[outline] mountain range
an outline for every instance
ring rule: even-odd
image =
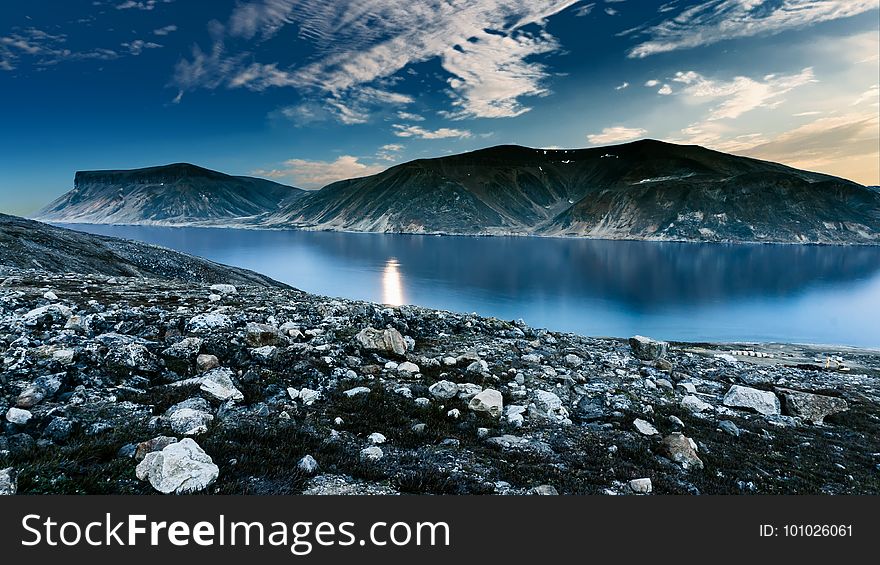
[[[880,191],[840,178],[796,169],[780,164],[727,154],[699,147],[644,140],[615,146],[586,149],[536,149],[517,146],[498,146],[462,154],[408,162],[371,176],[335,182],[317,191],[303,191],[268,181],[228,176],[184,164],[132,171],[78,173],[75,188],[39,213],[37,219],[60,222],[120,223],[162,223],[176,225],[230,225],[261,228],[470,235],[529,235],[651,240],[812,243],[880,243]],[[174,176],[171,189],[156,182]],[[233,189],[228,179],[237,180]]]
[[[162,225],[221,224],[245,218],[257,217],[273,211],[306,195],[306,191],[267,180],[242,176],[233,176],[185,163],[131,170],[80,171],[75,174],[74,188],[42,209],[35,219],[52,222],[79,223],[151,224]]]

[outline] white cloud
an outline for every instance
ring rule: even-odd
[[[320,100],[308,100],[297,105],[284,107],[273,112],[270,116],[281,116],[300,126],[327,120],[334,120],[346,125],[360,124],[367,123],[370,117],[369,109],[377,105],[388,106],[398,106],[408,104],[413,101],[412,97],[370,87],[366,87],[346,98],[328,96]],[[262,90],[268,87],[264,77],[258,82],[251,77],[236,84],[236,86],[245,86],[253,90]],[[286,79],[283,75],[276,83],[277,86]],[[402,112],[398,114],[408,115],[413,120],[415,115]]]
[[[178,26],[171,24],[154,30],[153,33],[158,36],[166,36],[178,30]]]
[[[152,49],[161,48],[163,45],[138,39],[130,42],[125,42],[120,45],[125,48],[126,48],[131,55],[136,56],[140,55],[144,49]]]
[[[606,7],[604,11],[607,15],[612,16],[619,14],[619,11],[613,8],[609,7]]]
[[[785,30],[805,27],[821,22],[853,16],[880,7],[880,0],[783,0],[772,3],[761,0],[710,0],[685,10],[675,17],[642,31],[650,38],[629,51],[628,56],[640,58],[659,53],[708,45],[730,39],[780,33]]]
[[[577,8],[577,10],[573,13],[577,17],[582,17],[586,16],[590,14],[594,8],[596,4],[594,3],[588,3]]]
[[[382,172],[387,166],[361,163],[357,156],[344,155],[331,162],[300,159],[291,159],[284,162],[284,168],[280,169],[253,171],[252,174],[275,179],[289,179],[296,186],[304,188],[319,188],[336,181],[366,176]]]
[[[625,89],[629,87],[629,83],[627,82],[623,82],[623,83],[615,87],[615,90],[621,90]]]
[[[661,82],[655,79],[652,79],[645,82],[644,85],[646,87],[652,88],[659,85],[660,83]]]
[[[73,50],[67,47],[67,36],[63,34],[51,34],[36,28],[16,29],[8,35],[0,37],[0,70],[9,71],[15,70],[22,59],[32,60],[36,66],[43,67],[54,65],[63,61],[80,60],[109,60],[118,58],[120,54],[113,50],[102,48],[80,51]]]
[[[385,161],[396,161],[398,157],[398,153],[404,149],[404,145],[393,143],[381,146],[376,156],[379,159]]]
[[[117,10],[121,10],[136,9],[144,11],[151,11],[160,3],[170,3],[175,0],[145,0],[139,1],[131,0],[127,0],[115,6]]]
[[[622,142],[634,140],[642,137],[648,132],[644,129],[638,128],[629,128],[621,126],[604,128],[600,134],[591,134],[587,135],[587,140],[594,145],[602,145]]]
[[[401,120],[412,121],[418,121],[420,122],[425,120],[424,116],[403,111],[398,111],[397,115]]]
[[[735,77],[731,80],[711,80],[694,71],[678,72],[672,80],[685,85],[681,92],[691,103],[700,103],[720,101],[711,111],[707,119],[710,121],[736,118],[745,113],[758,108],[775,107],[783,101],[782,96],[796,88],[816,81],[812,68],[805,68],[799,73],[791,75],[767,75],[760,80],[756,80],[742,76]]]
[[[214,88],[220,85],[265,88],[272,86],[294,86],[301,90],[314,93],[314,99],[329,96],[344,102],[363,88],[394,76],[411,64],[437,59],[450,76],[447,81],[453,107],[447,115],[454,118],[475,117],[513,117],[530,110],[520,100],[525,97],[546,95],[550,92],[545,84],[549,74],[545,66],[530,58],[560,50],[557,41],[544,30],[544,20],[579,2],[575,0],[462,0],[452,3],[445,0],[421,0],[410,2],[403,9],[397,0],[347,0],[336,2],[313,0],[259,0],[240,4],[235,9],[226,28],[231,36],[242,38],[271,37],[288,24],[298,24],[300,38],[312,42],[319,56],[314,62],[294,70],[281,68],[278,64],[243,63],[250,54],[227,55],[222,44],[209,55],[195,50],[192,60],[180,62],[175,83],[184,90],[202,86]]]
[[[668,84],[663,84],[663,86],[658,90],[658,94],[663,95],[669,95],[673,93],[671,86]]]
[[[386,144],[381,147],[382,150],[389,151],[399,151],[403,149],[405,147],[401,144]]]
[[[413,125],[393,124],[394,134],[399,137],[408,138],[414,138],[430,140],[452,138],[468,138],[472,136],[471,132],[466,130],[447,128],[440,128],[436,130],[428,130],[420,126]]]

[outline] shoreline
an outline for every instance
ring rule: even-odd
[[[829,357],[841,356],[848,370],[830,370],[813,361],[819,347],[776,344],[769,349],[773,357],[738,355],[734,347],[765,354],[764,345],[680,343],[633,345],[624,340],[553,332],[492,318],[408,306],[396,307],[316,296],[301,291],[73,274],[47,276],[41,272],[5,270],[0,293],[0,345],[4,365],[0,402],[6,425],[0,437],[0,468],[11,468],[20,493],[153,493],[168,485],[146,469],[160,457],[179,456],[170,445],[191,437],[212,463],[200,491],[223,494],[524,494],[537,491],[565,494],[880,494],[880,352],[852,347],[823,352]]]

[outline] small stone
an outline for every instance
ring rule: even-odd
[[[173,412],[169,418],[169,423],[172,430],[176,433],[182,435],[197,435],[207,432],[209,424],[214,420],[214,416],[207,412],[190,408],[182,408]]]
[[[307,454],[299,460],[297,465],[298,469],[305,473],[309,475],[314,474],[318,467],[318,463],[312,456]]]
[[[674,415],[669,415],[668,420],[672,426],[680,430],[685,427],[684,423],[681,419]]]
[[[425,408],[429,406],[430,404],[430,399],[423,397],[419,397],[414,400],[414,402],[418,407]]]
[[[475,361],[469,364],[466,369],[466,373],[473,375],[481,375],[488,372],[488,366],[487,362],[483,360],[478,360],[480,361]]]
[[[300,391],[297,389],[290,387],[289,386],[286,390],[290,399],[295,400],[300,397]]]
[[[73,422],[66,418],[60,417],[54,417],[44,431],[43,436],[55,442],[64,442],[69,438],[73,430]]]
[[[411,374],[416,374],[420,373],[420,368],[416,364],[407,361],[402,363],[398,365],[397,370],[398,372],[403,373]]]
[[[320,399],[321,395],[320,391],[314,390],[307,388],[302,388],[299,395],[304,405],[310,406]]]
[[[232,371],[226,368],[219,367],[206,372],[200,379],[200,390],[219,401],[224,402],[228,400],[236,401],[240,401],[244,399],[244,395],[235,386],[232,380]]]
[[[567,354],[564,358],[565,364],[571,367],[578,367],[583,364],[583,359],[575,354]]]
[[[673,461],[681,465],[684,470],[697,469],[701,469],[704,467],[703,463],[699,458],[696,452],[693,441],[685,436],[680,432],[674,432],[664,438],[662,444],[665,454]]]
[[[650,478],[639,478],[628,481],[628,486],[633,493],[642,494],[647,494],[652,492],[652,482]]]
[[[385,443],[387,439],[383,434],[376,432],[370,434],[366,439],[371,443],[377,445]]]
[[[556,496],[559,494],[556,488],[551,485],[540,485],[530,489],[529,494],[533,495],[546,496]]]
[[[214,293],[222,295],[233,295],[237,294],[237,288],[230,284],[215,284],[210,286],[210,290]]]
[[[457,361],[455,357],[447,356],[443,357],[441,361],[443,365],[447,366],[448,367],[453,367],[456,365]]]
[[[233,325],[231,319],[224,314],[214,313],[198,314],[190,319],[186,326],[187,333],[197,334],[206,334],[214,332],[230,330]]]
[[[370,447],[365,448],[360,451],[360,457],[362,461],[369,462],[375,462],[380,460],[384,455],[384,453],[380,447],[374,445]]]
[[[245,332],[245,343],[250,347],[255,348],[259,348],[267,346],[284,346],[288,345],[288,338],[276,327],[271,325],[250,322],[246,325]]]
[[[482,391],[482,387],[474,383],[464,383],[458,385],[458,398],[465,400],[469,400]]]
[[[477,431],[477,436],[479,439],[483,439],[487,437],[488,437],[490,432],[488,428],[482,427],[478,427],[476,431]]]
[[[458,419],[460,417],[461,413],[459,409],[455,408],[447,412],[447,416],[454,419]]]
[[[689,382],[679,382],[676,386],[677,391],[681,394],[690,395],[696,394],[696,389],[694,384]]]
[[[360,387],[355,387],[347,390],[343,392],[344,395],[350,398],[355,396],[367,394],[371,392],[369,388],[364,386],[358,386]]]
[[[741,432],[734,422],[728,420],[724,420],[718,423],[718,427],[724,432],[736,437],[739,437]]]
[[[426,424],[422,423],[415,423],[411,428],[412,431],[417,434],[424,434],[427,429],[427,428]]]
[[[17,486],[15,478],[15,471],[13,467],[9,467],[4,469],[0,469],[0,496],[15,495],[17,491]]]
[[[47,291],[42,295],[44,299],[52,301],[57,301],[58,297],[53,291],[49,290],[50,291]]]
[[[636,430],[643,435],[648,436],[658,435],[659,431],[649,422],[645,420],[641,419],[635,419],[633,423]]]
[[[219,360],[215,355],[209,354],[199,354],[196,359],[196,363],[197,369],[199,373],[203,373],[220,366]]]
[[[428,389],[433,397],[443,400],[455,397],[459,391],[459,387],[456,383],[446,380],[442,380],[432,385]]]
[[[694,413],[700,413],[712,408],[713,407],[695,395],[688,395],[683,398],[681,402],[682,407]]]
[[[7,421],[13,424],[20,425],[22,426],[27,424],[33,416],[31,412],[28,410],[13,407],[8,409],[5,417]]]

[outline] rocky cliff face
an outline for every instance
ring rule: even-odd
[[[228,175],[188,164],[175,164],[166,166],[120,171],[81,171],[76,173],[74,188],[39,212],[34,218],[44,221],[75,223],[99,223],[178,225],[233,223],[243,218],[250,218],[275,211],[280,207],[303,196],[306,191],[261,179]]]
[[[48,273],[65,273],[98,274],[109,276],[144,277],[211,283],[224,283],[230,281],[241,284],[282,287],[286,286],[265,276],[243,269],[230,267],[160,247],[121,239],[86,234],[16,217],[0,214],[0,267],[10,267],[22,269],[36,269]]]
[[[291,204],[262,220],[263,225],[361,231],[467,234],[526,234],[648,240],[846,243],[880,243],[880,193],[844,179],[794,169],[778,164],[724,154],[695,146],[682,146],[648,140],[618,146],[577,150],[543,150],[512,146],[496,147],[465,154],[410,162],[369,177],[338,182]]]

